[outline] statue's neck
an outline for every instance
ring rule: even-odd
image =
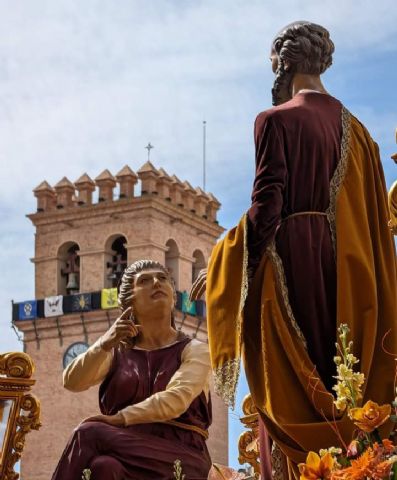
[[[298,74],[295,74],[291,83],[291,92],[293,97],[298,93],[303,90],[308,90],[317,91],[321,93],[329,93],[325,89],[322,83],[321,79],[319,75],[312,75],[296,73]]]

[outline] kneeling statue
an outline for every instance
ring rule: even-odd
[[[191,339],[175,329],[173,314],[175,302],[175,289],[166,268],[159,263],[149,260],[140,260],[130,265],[123,274],[119,292],[119,304],[123,313],[106,332],[87,351],[79,356],[65,369],[63,378],[65,388],[75,392],[83,391],[100,382],[99,403],[102,414],[87,418],[75,429],[64,451],[51,480],[81,480],[84,470],[92,480],[142,480],[146,479],[169,480],[173,475],[173,465],[176,460],[181,460],[183,472],[189,480],[205,480],[212,465],[207,448],[208,428],[211,423],[211,404],[209,391],[210,362],[207,344]]]

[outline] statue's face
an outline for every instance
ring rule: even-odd
[[[276,73],[278,66],[278,57],[275,51],[273,46],[272,46],[270,54],[270,59],[273,73]]]
[[[135,314],[138,319],[151,314],[152,313],[158,313],[159,309],[163,311],[164,315],[170,314],[174,306],[174,289],[168,275],[162,271],[157,269],[149,269],[141,272],[136,275],[134,281],[134,288],[133,303]]]

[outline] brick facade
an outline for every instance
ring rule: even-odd
[[[223,229],[216,223],[216,211],[220,206],[214,197],[183,183],[178,184],[162,170],[158,172],[148,161],[138,173],[144,194],[134,197],[134,187],[138,177],[127,166],[114,177],[106,171],[95,179],[97,187],[102,188],[103,201],[93,203],[91,195],[94,183],[85,173],[74,185],[65,178],[53,189],[44,181],[34,192],[38,202],[38,212],[28,216],[36,227],[35,248],[35,295],[37,299],[65,293],[61,274],[62,250],[69,245],[78,244],[80,292],[94,292],[108,286],[106,262],[112,255],[111,246],[114,238],[125,236],[128,265],[137,259],[148,258],[170,265],[179,290],[190,290],[195,261],[203,256],[206,262],[212,248]],[[48,480],[73,429],[83,418],[98,413],[98,387],[77,394],[66,391],[62,386],[63,354],[72,343],[82,341],[92,344],[109,326],[120,312],[116,309],[62,315],[58,318],[41,318],[36,321],[16,321],[18,329],[24,333],[25,350],[32,358],[36,366],[35,377],[37,381],[33,391],[42,403],[42,428],[28,436],[21,467],[21,476],[30,480]],[[214,419],[208,444],[214,462],[228,464],[228,423],[227,410],[218,397],[212,394]],[[186,333],[203,341],[207,340],[206,324],[193,316],[183,317],[179,311],[176,318],[177,326]],[[115,178],[120,186],[121,198],[116,199],[113,191],[116,185]],[[181,195],[174,195],[176,187]]]

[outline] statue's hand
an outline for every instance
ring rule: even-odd
[[[120,413],[113,415],[101,415],[101,414],[89,417],[83,420],[81,423],[92,422],[97,421],[109,424],[109,425],[118,426],[125,426],[123,417],[122,417]]]
[[[199,274],[197,278],[193,284],[190,291],[189,297],[190,301],[198,300],[204,293],[206,289],[207,269],[202,269],[199,273]]]
[[[108,330],[101,338],[100,345],[104,350],[109,351],[113,348],[117,346],[120,342],[128,337],[136,337],[139,332],[140,325],[136,325],[130,317],[132,312],[132,307],[128,307],[116,320],[113,324]]]

